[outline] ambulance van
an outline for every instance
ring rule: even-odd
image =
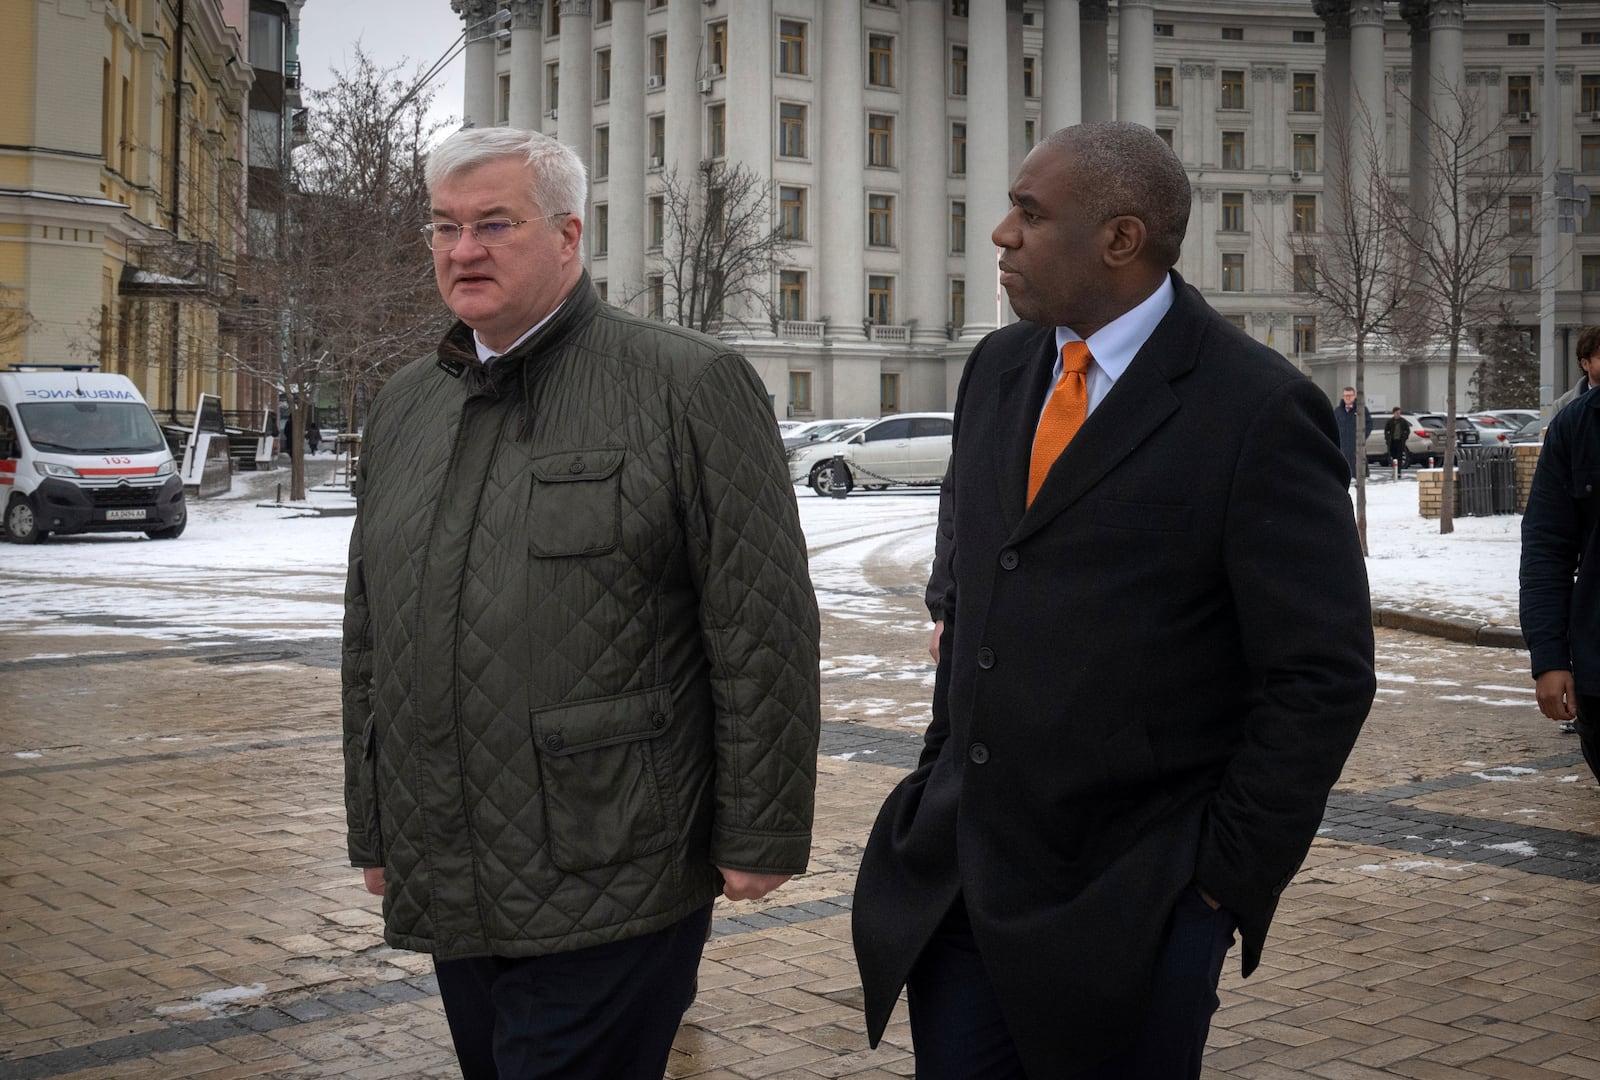
[[[92,370],[27,365],[0,372],[0,533],[13,543],[32,544],[51,534],[142,531],[152,539],[172,539],[182,534],[187,517],[183,484],[160,428],[134,384],[125,376]]]

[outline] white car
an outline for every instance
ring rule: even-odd
[[[787,451],[808,443],[834,439],[847,429],[858,430],[873,420],[869,416],[855,418],[828,418],[804,422],[797,429],[783,432],[783,447]]]
[[[938,485],[944,476],[950,457],[953,413],[898,413],[872,422],[836,441],[806,444],[788,451],[791,479],[796,483],[806,483],[819,495],[833,495],[838,487],[847,493],[855,487],[874,488],[892,485]]]

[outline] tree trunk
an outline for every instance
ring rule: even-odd
[[[1367,452],[1366,418],[1369,414],[1364,389],[1364,347],[1366,334],[1364,330],[1358,330],[1356,335],[1355,366],[1354,384],[1356,392],[1355,440],[1356,444],[1354,483],[1355,487],[1356,522],[1361,549],[1364,557],[1369,555],[1366,506]]]
[[[1454,496],[1454,468],[1457,439],[1456,429],[1457,413],[1456,407],[1457,361],[1461,329],[1452,326],[1449,337],[1449,347],[1447,367],[1447,388],[1446,435],[1444,448],[1440,513],[1440,535],[1453,533]]]

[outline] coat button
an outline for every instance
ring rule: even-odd
[[[665,726],[668,717],[663,713],[658,712],[652,715],[651,720],[652,727],[659,729]]]
[[[980,742],[972,744],[969,749],[969,758],[973,763],[981,765],[986,763],[989,759],[989,751],[986,745]]]
[[[550,734],[545,738],[544,743],[547,750],[554,752],[560,751],[564,746],[564,740],[560,734]]]
[[[995,658],[992,649],[984,647],[979,649],[977,656],[977,660],[979,667],[987,670],[994,666]]]
[[[585,469],[585,465],[581,459],[576,459],[569,465],[569,471],[573,474],[581,474]]]
[[[1001,553],[1000,560],[1000,566],[1007,571],[1016,569],[1019,564],[1020,560],[1018,553],[1013,549],[1007,549]]]

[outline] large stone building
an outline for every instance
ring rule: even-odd
[[[1507,206],[1508,229],[1527,229],[1536,216],[1543,135],[1554,131],[1559,164],[1577,168],[1580,183],[1600,181],[1600,9],[1564,4],[1556,49],[1557,113],[1542,115],[1543,3],[1447,0],[807,0],[450,0],[465,25],[467,64],[464,110],[468,124],[540,128],[580,150],[592,173],[588,266],[607,294],[645,311],[660,304],[664,178],[693,175],[703,160],[745,164],[769,182],[774,214],[794,240],[770,289],[778,318],[723,322],[762,373],[780,416],[851,415],[948,407],[971,341],[1008,318],[987,233],[1007,209],[1006,185],[1029,147],[1047,131],[1081,120],[1120,117],[1151,126],[1171,142],[1189,170],[1196,196],[1180,271],[1246,331],[1295,357],[1330,392],[1351,378],[1349,359],[1293,285],[1294,238],[1328,216],[1331,102],[1377,116],[1383,166],[1402,181],[1412,173],[1417,110],[1430,116],[1468,98],[1481,131],[1502,138],[1511,164],[1527,176]],[[1600,320],[1600,213],[1557,245],[1555,325],[1563,358],[1576,325]],[[1369,365],[1366,388],[1373,407],[1443,408],[1445,392],[1439,354],[1398,358],[1380,352]],[[1519,321],[1537,326],[1538,244],[1506,256],[1506,299]]]

